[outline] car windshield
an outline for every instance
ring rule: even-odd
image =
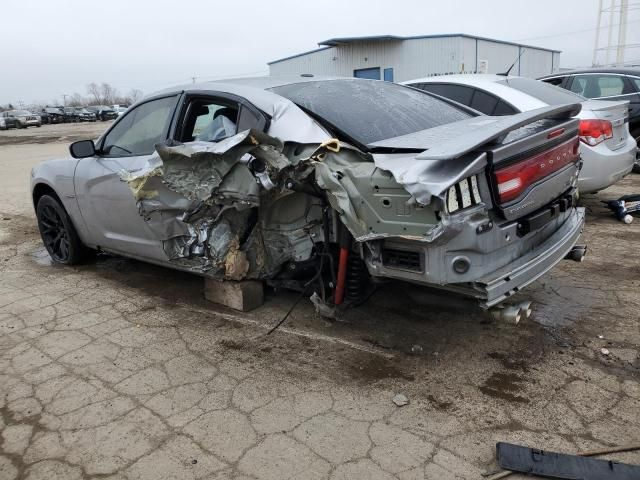
[[[15,110],[10,112],[14,115],[19,116],[31,115],[32,114],[28,111],[24,110]]]
[[[549,105],[555,105],[584,102],[586,98],[574,93],[541,81],[525,78],[507,78],[496,83],[505,85],[529,95]]]
[[[469,118],[472,114],[423,92],[388,82],[372,80],[343,79],[345,80],[314,81],[275,87],[270,90],[290,100],[314,115],[324,120],[354,140],[364,145],[404,135]]]

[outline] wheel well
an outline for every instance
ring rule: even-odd
[[[48,185],[43,183],[39,183],[34,187],[32,195],[34,207],[37,207],[38,202],[40,198],[44,195],[49,195],[54,198],[62,205],[59,197],[56,193],[55,190]]]

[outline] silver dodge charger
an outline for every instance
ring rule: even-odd
[[[105,251],[222,280],[236,281],[251,279],[298,291],[331,308],[358,304],[366,298],[373,284],[391,278],[470,296],[486,308],[500,303],[547,272],[563,258],[581,259],[585,248],[575,246],[584,225],[584,210],[576,207],[576,184],[581,165],[578,134],[579,103],[541,108],[508,116],[478,116],[476,111],[423,91],[383,81],[304,76],[228,80],[177,87],[149,96],[130,108],[99,139],[79,141],[70,146],[70,157],[47,161],[32,169],[31,181],[33,201],[43,242],[55,263],[76,264],[93,251]]]

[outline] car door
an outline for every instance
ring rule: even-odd
[[[98,142],[96,156],[85,158],[79,161],[75,172],[74,181],[78,205],[90,236],[89,243],[104,249],[146,259],[165,261],[166,257],[161,243],[147,225],[139,213],[137,203],[128,184],[122,180],[122,174],[133,173],[144,168],[155,151],[155,145],[164,141],[169,137],[170,129],[180,95],[174,94],[151,99],[128,111]]]
[[[585,74],[576,74],[571,76],[570,81],[566,88],[589,99],[627,100],[626,96],[635,92],[630,80],[625,76],[617,74],[597,73],[587,73]]]
[[[632,136],[638,141],[640,141],[640,77],[632,76],[628,76],[627,78],[631,83],[634,89],[634,93],[629,95],[628,98],[630,102],[629,111],[629,126]]]
[[[630,77],[620,74],[594,73],[572,75],[570,83],[568,86],[570,90],[583,96],[591,99],[606,100],[620,100],[629,101],[629,128],[633,136],[637,137],[640,135],[638,118],[640,115],[640,98],[636,85]]]

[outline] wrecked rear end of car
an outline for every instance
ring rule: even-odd
[[[574,247],[584,224],[584,212],[574,206],[579,167],[577,105],[545,108],[508,117],[473,117],[465,115],[453,122],[363,144],[315,110],[307,86],[300,89],[271,89],[299,106],[330,133],[325,142],[301,143],[250,128],[216,143],[198,141],[157,145],[157,152],[142,170],[120,174],[130,187],[144,221],[162,243],[167,258],[175,267],[222,280],[255,279],[308,294],[321,312],[329,314],[336,305],[355,305],[367,299],[375,279],[397,279],[474,296],[483,307],[496,305],[549,270]]]

